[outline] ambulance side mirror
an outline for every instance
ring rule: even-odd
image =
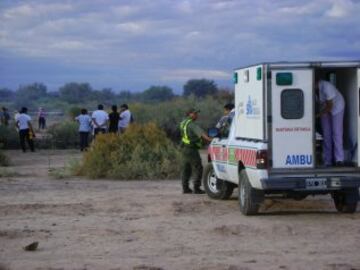
[[[220,130],[218,128],[214,127],[213,128],[209,128],[207,133],[209,137],[215,138],[219,138],[220,136]]]

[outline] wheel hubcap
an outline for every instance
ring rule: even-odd
[[[213,171],[209,174],[208,179],[208,186],[209,188],[212,193],[217,193],[220,191],[217,188],[217,179]]]

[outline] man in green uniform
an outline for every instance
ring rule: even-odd
[[[200,189],[201,183],[202,174],[203,170],[201,158],[199,153],[199,149],[201,148],[203,139],[211,143],[212,138],[210,138],[198,125],[194,124],[198,117],[199,110],[193,109],[188,110],[186,115],[187,117],[181,122],[180,127],[182,139],[182,158],[183,156],[182,165],[182,185],[184,194],[192,193],[197,194],[204,194],[205,192]],[[189,187],[189,182],[192,172],[194,175],[194,193]]]

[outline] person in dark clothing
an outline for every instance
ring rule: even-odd
[[[46,127],[46,117],[45,119],[46,114],[43,108],[41,107],[40,106],[38,113],[38,124],[39,130],[41,129],[45,129]]]
[[[120,115],[118,111],[117,110],[117,106],[115,105],[112,106],[112,111],[109,115],[109,132],[113,133],[117,133],[118,129],[118,124],[120,117]]]
[[[1,118],[1,124],[6,125],[4,126],[8,126],[10,120],[10,116],[7,109],[8,108],[2,107],[2,112],[3,110]]]
[[[27,113],[27,108],[23,107],[20,112],[20,114],[17,118],[16,121],[16,125],[19,130],[20,144],[23,151],[24,152],[26,152],[25,141],[25,139],[28,143],[31,151],[34,152],[34,148],[33,137],[35,137],[31,123],[31,118]]]
[[[183,193],[186,194],[192,193],[197,194],[204,194],[205,192],[200,188],[203,169],[200,155],[199,150],[202,146],[202,140],[209,142],[213,139],[207,135],[203,129],[198,126],[195,122],[197,120],[199,111],[193,108],[192,108],[187,111],[185,119],[180,123],[181,141],[182,163],[181,167],[182,174],[181,174]],[[194,186],[194,190],[190,189],[189,184],[190,179],[193,173],[194,178],[193,182]]]

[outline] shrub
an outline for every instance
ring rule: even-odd
[[[167,138],[166,134],[153,123],[143,125],[139,124],[132,124],[125,133],[121,135],[111,134],[104,134],[98,135],[88,152],[84,156],[83,162],[78,171],[80,175],[85,175],[91,178],[137,179],[165,179],[179,177],[180,154],[178,148]]]
[[[81,108],[79,107],[71,107],[68,112],[69,117],[73,120],[76,117],[81,113]]]
[[[17,130],[12,126],[8,126],[0,125],[0,148],[7,149],[12,149],[19,148],[19,136]]]
[[[67,162],[63,167],[49,168],[49,172],[48,170],[49,175],[55,179],[64,179],[73,177],[74,174],[76,174],[79,166],[79,161],[76,159],[71,159],[67,161]]]
[[[78,125],[76,122],[72,121],[65,121],[65,122],[54,124],[54,125],[50,127],[48,132],[50,136],[51,143],[54,149],[55,148],[66,149],[71,148],[75,148],[78,144],[79,139],[78,130]]]
[[[9,166],[10,164],[10,159],[3,153],[4,152],[0,150],[0,166]]]

